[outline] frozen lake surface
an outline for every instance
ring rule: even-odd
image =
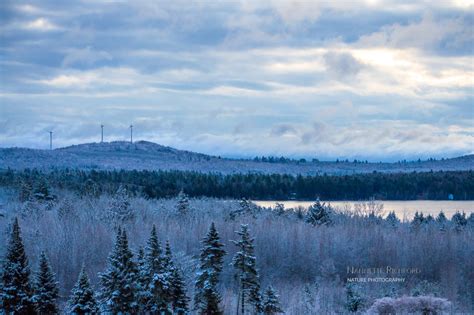
[[[449,219],[456,211],[464,212],[468,215],[474,211],[474,201],[453,201],[423,200],[401,201],[388,201],[374,201],[374,203],[383,205],[383,212],[385,217],[390,211],[394,211],[400,219],[407,218],[412,219],[416,211],[421,212],[426,215],[430,214],[436,217],[440,211],[444,212]],[[299,206],[307,208],[315,202],[307,201],[255,201],[255,204],[266,207],[274,207],[277,202],[285,205],[285,208],[294,208]],[[331,202],[326,202],[335,208],[340,209],[354,209],[357,204],[362,204],[365,202],[357,201],[333,201]]]

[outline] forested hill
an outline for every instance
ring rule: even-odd
[[[53,150],[46,150],[19,148],[6,148],[0,149],[0,170],[9,168],[19,170],[27,168],[34,168],[43,170],[73,168],[88,170],[111,170],[115,169],[132,170],[173,170],[207,172],[227,174],[246,173],[318,175],[325,173],[329,175],[345,175],[376,172],[389,173],[425,172],[434,171],[453,171],[472,170],[474,166],[474,155],[470,155],[451,159],[388,163],[370,163],[358,161],[335,161],[331,162],[314,160],[310,161],[299,160],[299,161],[280,158],[267,158],[252,160],[244,160],[224,158],[186,151],[179,150],[144,141],[139,141],[132,144],[128,142],[95,143],[76,145]]]

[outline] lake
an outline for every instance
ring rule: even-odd
[[[412,219],[416,211],[421,212],[426,215],[430,214],[435,217],[442,211],[443,211],[449,219],[456,211],[464,212],[468,215],[474,211],[474,201],[471,200],[467,201],[424,200],[402,201],[397,201],[390,200],[386,201],[374,201],[375,204],[383,205],[383,210],[384,216],[393,210],[400,219],[409,218],[407,219]],[[277,202],[285,205],[285,208],[294,208],[300,206],[304,208],[307,208],[315,202],[307,201],[293,201],[254,201],[257,205],[267,207],[274,207]],[[337,209],[347,209],[352,211],[358,206],[365,203],[362,201],[330,201],[330,205]]]

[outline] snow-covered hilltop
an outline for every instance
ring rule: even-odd
[[[336,175],[377,172],[413,172],[469,170],[474,169],[474,155],[470,155],[451,159],[398,163],[327,162],[323,161],[299,162],[294,161],[280,162],[268,162],[222,158],[198,153],[180,150],[145,141],[138,141],[132,144],[128,142],[118,141],[107,143],[94,143],[75,145],[50,151],[46,150],[19,148],[6,148],[0,149],[0,169],[13,169],[36,168],[46,170],[54,168],[78,168],[88,170],[94,169],[103,170],[121,169],[130,170],[176,170],[206,172],[217,172],[225,174],[236,173],[276,173],[314,175],[326,173]]]

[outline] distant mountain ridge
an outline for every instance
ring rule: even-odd
[[[138,141],[133,143],[122,141],[116,141],[107,143],[91,143],[75,145],[51,150],[46,150],[22,148],[6,148],[0,149],[0,169],[16,169],[35,168],[45,170],[69,168],[107,170],[121,169],[130,170],[173,170],[221,173],[225,174],[238,173],[262,173],[269,174],[273,173],[286,174],[319,175],[325,173],[331,175],[346,175],[358,173],[381,172],[393,173],[400,172],[457,171],[474,169],[474,154],[450,159],[413,162],[377,163],[364,163],[324,161],[304,162],[291,161],[287,162],[268,162],[222,158],[173,148],[146,141]]]

